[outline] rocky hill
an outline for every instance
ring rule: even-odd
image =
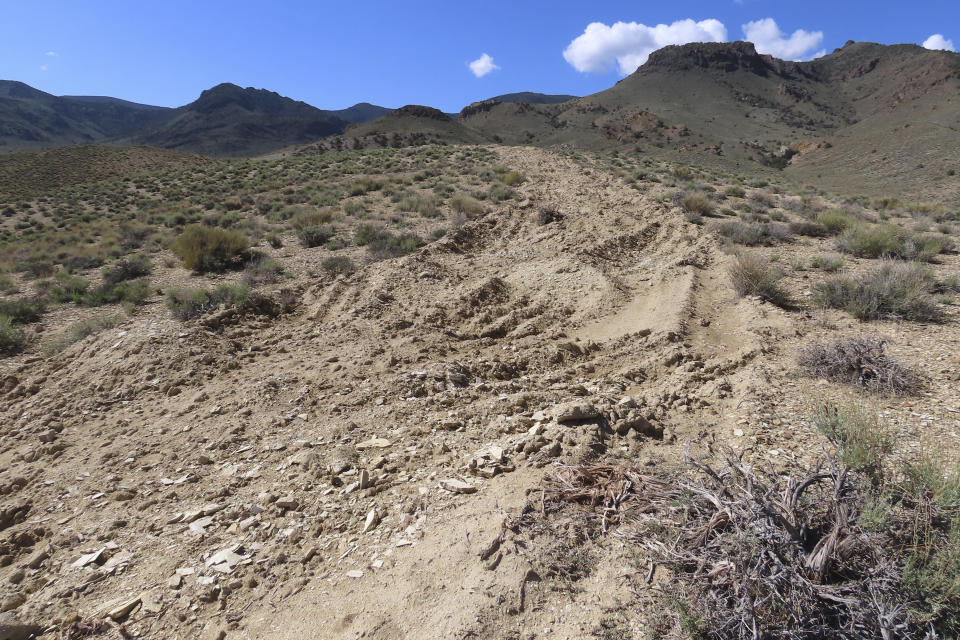
[[[344,132],[348,124],[365,122],[391,111],[365,102],[343,110],[327,111],[261,89],[245,88],[226,83],[204,91],[196,101],[175,109],[134,103],[110,97],[94,96],[53,96],[18,82],[0,81],[0,151],[43,149],[76,144],[146,145],[217,156],[250,156]]]

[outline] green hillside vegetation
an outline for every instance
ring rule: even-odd
[[[11,199],[31,197],[68,186],[89,182],[131,177],[141,173],[170,169],[209,165],[217,162],[204,156],[148,147],[117,147],[85,145],[41,151],[29,151],[0,154],[0,198]]]

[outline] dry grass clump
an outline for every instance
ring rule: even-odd
[[[115,328],[125,319],[120,315],[106,315],[95,317],[73,324],[65,331],[44,344],[41,351],[45,357],[51,357],[61,352],[69,346],[87,337],[108,329]]]
[[[485,209],[482,202],[471,196],[464,194],[459,194],[449,199],[448,204],[455,213],[463,214],[469,218],[473,218],[484,213]]]
[[[923,266],[915,263],[888,261],[873,271],[862,276],[836,275],[814,285],[814,301],[822,306],[844,310],[858,319],[867,321],[884,318],[934,322],[942,321],[943,313],[936,300],[929,292],[936,285],[932,273]]]
[[[788,309],[792,303],[789,295],[780,284],[783,274],[781,270],[762,258],[746,254],[742,254],[737,257],[729,269],[732,284],[736,292],[741,296],[757,296],[777,306]]]
[[[937,466],[911,467],[899,474],[889,455],[893,441],[872,416],[826,406],[814,418],[838,451],[812,466],[796,466],[783,470],[750,465],[728,450],[717,464],[687,459],[683,468],[556,464],[544,481],[533,512],[558,513],[562,505],[577,512],[578,521],[628,542],[637,552],[638,564],[631,586],[641,612],[659,611],[651,620],[650,637],[686,637],[704,639],[772,639],[937,638],[958,637],[960,623],[960,477]],[[654,582],[657,571],[667,573]]]
[[[306,228],[329,224],[335,218],[333,210],[306,210],[296,213],[292,218],[291,223],[295,230],[299,231]]]
[[[245,284],[252,287],[279,282],[285,277],[285,271],[282,263],[275,259],[262,255],[249,262],[244,270],[243,279]]]
[[[806,373],[812,376],[863,387],[870,390],[882,393],[904,394],[917,392],[922,387],[922,379],[920,375],[884,353],[884,341],[870,337],[850,337],[826,343],[813,343],[802,349],[798,355],[798,363]]]
[[[695,193],[684,195],[681,200],[681,206],[686,213],[697,214],[703,216],[708,216],[713,215],[715,207],[713,202],[703,194]]]

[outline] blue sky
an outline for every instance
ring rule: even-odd
[[[468,103],[501,93],[525,90],[583,95],[607,88],[643,61],[649,50],[673,41],[743,39],[745,24],[760,48],[799,60],[840,47],[847,39],[960,47],[960,1],[956,0],[723,0],[617,1],[527,0],[468,2],[406,0],[253,2],[246,0],[90,1],[0,0],[0,78],[19,80],[53,94],[108,95],[144,103],[177,106],[193,101],[202,90],[221,82],[269,89],[323,108],[342,108],[363,100],[391,107],[416,102],[455,112]]]

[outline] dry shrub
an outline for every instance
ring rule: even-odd
[[[780,284],[783,274],[781,270],[765,260],[756,256],[741,253],[729,269],[732,284],[736,292],[741,296],[757,296],[777,306],[788,309],[792,304],[790,297]]]
[[[834,381],[856,385],[881,393],[905,394],[917,392],[922,387],[922,378],[912,370],[884,353],[884,341],[870,337],[851,337],[825,343],[813,343],[802,349],[798,355],[798,363],[809,375]]]
[[[751,466],[729,451],[716,465],[687,458],[684,468],[556,464],[546,478],[530,512],[559,513],[558,502],[578,511],[578,520],[627,542],[637,553],[638,565],[631,584],[639,611],[659,613],[652,620],[651,636],[750,640],[763,639],[946,638],[960,633],[960,584],[955,573],[960,566],[960,500],[935,499],[933,495],[960,495],[956,474],[945,479],[938,468],[913,486],[879,482],[869,473],[871,464],[888,465],[889,442],[883,434],[869,433],[869,421],[855,428],[845,422],[846,414],[834,412],[832,439],[840,455],[826,455],[814,466],[781,470]],[[654,584],[656,567],[667,573]],[[859,453],[847,456],[847,447],[856,447]]]

